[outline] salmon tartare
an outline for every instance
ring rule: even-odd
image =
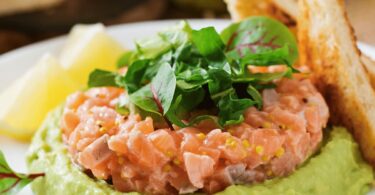
[[[191,193],[201,189],[205,192],[212,193],[217,192],[232,184],[249,184],[263,181],[270,178],[288,175],[308,158],[317,148],[322,139],[322,128],[326,125],[329,115],[327,106],[321,95],[315,88],[308,79],[284,79],[277,83],[277,88],[263,90],[262,94],[264,107],[260,110],[250,106],[244,113],[245,122],[223,129],[211,129],[195,127],[187,127],[172,131],[168,128],[156,128],[151,117],[142,118],[139,114],[122,115],[114,110],[120,96],[126,92],[120,88],[109,87],[93,88],[85,92],[77,92],[69,97],[65,106],[61,124],[64,134],[64,140],[67,145],[73,161],[92,172],[94,177],[110,181],[118,191],[129,192],[136,191],[157,194]]]

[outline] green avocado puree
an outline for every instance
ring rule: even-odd
[[[364,162],[360,155],[358,147],[349,134],[344,128],[335,127],[329,134],[329,138],[319,152],[298,169],[291,175],[287,177],[270,180],[261,184],[249,185],[234,185],[217,194],[224,195],[272,195],[276,194],[291,195],[307,195],[311,194],[328,195],[353,195],[366,194],[369,190],[374,177],[372,168]],[[79,167],[70,162],[68,153],[62,141],[62,133],[59,127],[59,119],[61,115],[61,107],[50,114],[45,121],[34,137],[27,158],[27,162],[31,172],[45,172],[47,176],[35,180],[32,184],[32,188],[35,194],[40,195],[66,195],[85,194],[89,195],[102,194],[139,194],[137,193],[120,193],[115,191],[111,186],[100,180],[96,180],[89,177],[81,171]]]

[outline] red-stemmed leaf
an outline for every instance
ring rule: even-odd
[[[296,40],[294,36],[285,25],[273,19],[265,17],[251,17],[239,23],[233,24],[224,30],[221,34],[222,38],[226,43],[226,51],[230,58],[239,60],[243,64],[266,66],[278,64],[285,64],[289,66],[293,65],[298,56],[298,52]]]
[[[166,114],[170,108],[173,100],[176,86],[176,78],[174,73],[172,69],[169,64],[163,64],[159,69],[156,75],[152,80],[151,83],[143,87],[139,90],[130,95],[130,99],[132,103],[133,103],[140,108],[145,111],[154,113],[159,115],[163,117],[165,121],[172,130],[173,128],[172,123],[167,119]]]
[[[30,175],[16,173],[11,169],[6,161],[4,156],[2,152],[0,150],[0,194],[5,195],[10,195],[18,193],[22,188],[31,182],[36,178],[44,176],[44,173],[32,174],[28,174]]]

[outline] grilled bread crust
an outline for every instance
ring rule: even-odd
[[[375,89],[375,64],[374,60],[373,60],[368,57],[364,55],[363,56],[362,54],[361,59],[365,67],[366,71],[368,75],[373,89]]]
[[[286,13],[280,9],[276,7],[276,6],[273,2],[273,0],[224,0],[227,4],[228,11],[230,12],[231,16],[231,18],[235,21],[239,21],[250,16],[264,15],[267,16],[274,18],[280,21],[289,26],[295,26],[295,20],[293,19]]]
[[[297,20],[298,16],[298,0],[272,0],[272,2],[276,7],[280,9],[285,13],[290,16],[293,20]]]
[[[324,96],[330,108],[331,118],[333,124],[344,125],[349,128],[360,145],[364,157],[373,165],[375,165],[375,94],[363,63],[361,59],[361,54],[356,45],[356,39],[347,17],[344,6],[343,0],[300,0],[299,5],[298,32],[299,38],[300,56],[302,63],[309,65],[313,71],[314,79],[318,87]]]

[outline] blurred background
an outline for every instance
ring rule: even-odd
[[[72,26],[77,23],[87,23],[102,22],[107,25],[152,20],[189,18],[230,18],[223,0],[0,0],[0,54],[31,43],[52,37],[67,33]],[[349,16],[357,33],[357,37],[362,41],[370,44],[375,45],[375,25],[373,21],[375,18],[375,0],[346,0]]]

